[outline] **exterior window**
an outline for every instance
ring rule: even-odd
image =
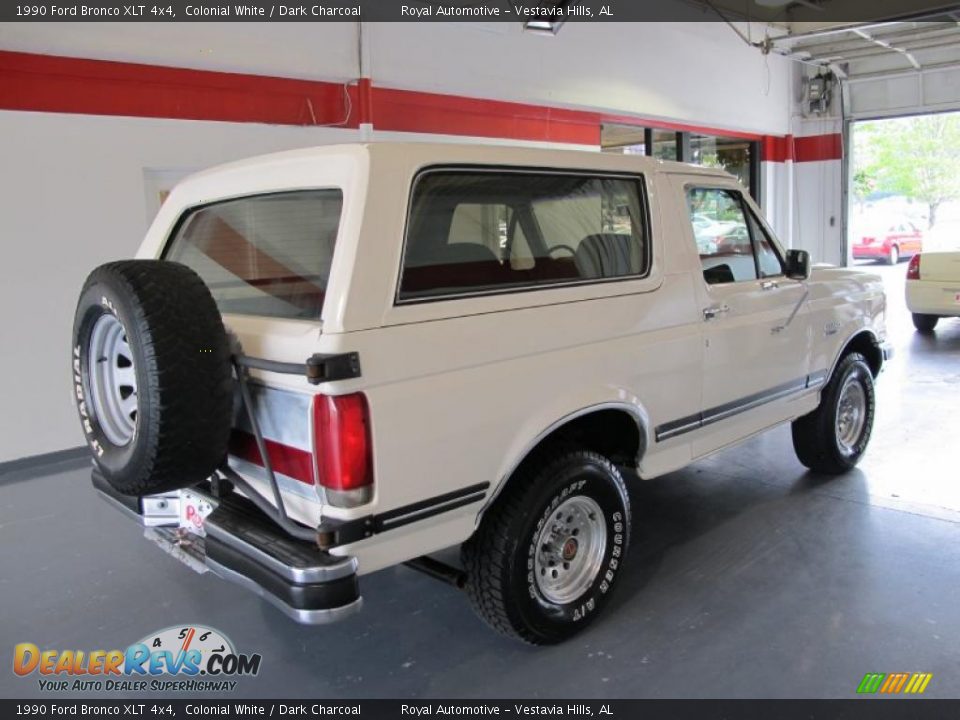
[[[640,179],[553,173],[513,172],[481,172],[470,170],[440,170],[424,173],[414,184],[406,239],[399,299],[404,300],[504,291],[573,282],[598,281],[644,275],[648,262],[648,244],[642,186]]]
[[[690,141],[691,156],[689,161],[697,165],[721,169],[735,176],[744,187],[751,188],[751,165],[754,161],[752,154],[752,143],[748,140],[728,137],[691,134]]]
[[[753,212],[748,209],[747,213],[750,231],[756,248],[758,267],[761,278],[772,277],[783,275],[785,271],[779,255],[772,241],[755,216]]]
[[[210,289],[221,312],[289,318],[317,319],[321,311],[341,216],[342,194],[340,190],[329,189],[260,195],[219,202],[188,211],[179,224],[164,258],[186,264],[198,273]]]
[[[782,275],[784,271],[780,256],[772,240],[737,191],[719,188],[688,188],[687,193],[688,206],[694,236],[700,256],[706,283],[712,284],[747,281]]]

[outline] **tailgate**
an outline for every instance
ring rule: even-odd
[[[926,281],[931,281],[960,283],[960,251],[952,252],[922,253],[920,260],[920,279]]]

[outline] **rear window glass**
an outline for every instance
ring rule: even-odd
[[[413,189],[399,293],[399,300],[424,299],[455,295],[499,292],[573,282],[598,281],[644,275],[647,271],[649,247],[641,179],[556,173],[456,170],[436,170],[421,175]]]
[[[321,312],[342,211],[342,192],[334,188],[245,197],[216,203],[189,211],[180,224],[164,258],[188,265],[200,275],[208,286],[221,312],[289,318],[317,319]]]

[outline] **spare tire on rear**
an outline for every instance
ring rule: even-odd
[[[231,425],[233,393],[229,344],[216,303],[201,278],[187,266],[170,261],[129,260],[109,263],[96,268],[87,279],[77,304],[73,332],[73,376],[75,397],[83,428],[97,466],[114,488],[125,495],[145,495],[191,486],[210,476],[225,458]]]

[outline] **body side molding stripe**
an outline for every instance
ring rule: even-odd
[[[486,482],[473,485],[387,511],[381,514],[365,516],[349,520],[339,520],[332,518],[324,518],[316,530],[323,549],[352,543],[392,529],[416,522],[469,505],[483,501],[490,484]]]
[[[782,384],[694,414],[661,424],[655,428],[655,441],[661,442],[728,418],[764,404],[825,384],[828,371],[822,370],[809,374],[802,378]]]

